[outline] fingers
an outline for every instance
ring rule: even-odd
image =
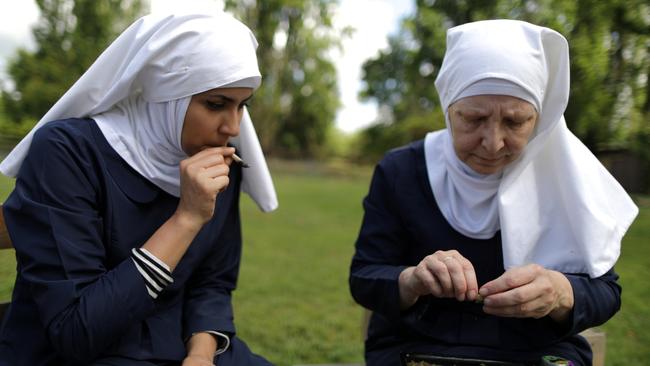
[[[229,165],[232,161],[231,156],[235,153],[235,149],[231,147],[213,147],[209,148],[205,148],[196,154],[184,160],[187,165],[192,165],[196,164],[200,166],[205,167],[218,164],[225,164]]]
[[[227,187],[229,180],[228,174],[230,170],[227,164],[222,164],[218,165],[215,165],[205,168],[198,174],[200,179],[206,179],[206,187],[210,191],[220,191]]]
[[[218,147],[214,148],[207,148],[180,162],[180,173],[181,191],[178,212],[185,217],[189,217],[194,221],[205,223],[211,218],[214,212],[217,194],[226,189],[229,183],[229,176],[230,168],[228,164],[229,156],[233,154],[236,149],[228,147]]]
[[[536,290],[534,285],[529,284],[521,287],[486,297],[483,302],[483,309],[486,313],[498,316],[507,317],[531,317],[538,318],[545,315],[547,306],[541,294]]]
[[[535,265],[528,265],[530,266],[516,267],[509,270],[496,279],[484,284],[478,292],[484,297],[488,296],[492,294],[499,293],[518,287],[522,286],[533,281],[538,270],[537,268],[531,267],[533,266],[542,267]]]
[[[467,292],[466,299],[470,301],[474,301],[477,297],[478,293],[478,282],[476,277],[476,273],[474,268],[470,261],[465,258],[462,258],[461,262],[466,280],[467,286]]]
[[[498,278],[486,284],[481,288],[480,293],[485,295],[483,310],[489,314],[507,317],[526,317],[539,318],[545,316],[557,307],[559,294],[556,289],[550,276],[549,271],[538,265],[533,264],[511,269]]]
[[[191,186],[192,190],[207,193],[216,193],[221,191],[226,188],[229,182],[228,177],[230,169],[226,163],[224,157],[220,155],[211,154],[202,156],[191,161],[185,161],[181,162],[181,180],[182,186]]]
[[[460,301],[469,300],[474,300],[478,291],[476,276],[474,269],[470,261],[465,258],[454,250],[451,251],[439,251],[431,255],[426,257],[419,263],[414,272],[414,278],[419,282],[419,286],[413,286],[420,289],[421,295],[429,293],[437,297],[448,298],[455,298]]]
[[[442,297],[443,293],[443,290],[438,281],[430,271],[427,266],[425,261],[422,261],[415,269],[414,273],[414,277],[419,281],[419,290],[415,290],[420,294],[426,294],[430,293],[438,297]]]

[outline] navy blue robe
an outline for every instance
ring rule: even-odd
[[[349,283],[352,295],[359,304],[372,311],[365,347],[367,365],[398,365],[401,352],[437,354],[441,356],[536,362],[544,355],[554,355],[587,365],[591,365],[591,351],[589,345],[577,332],[604,323],[620,309],[621,288],[616,282],[618,278],[613,269],[601,277],[592,280],[585,274],[565,274],[573,287],[575,305],[569,319],[564,324],[557,324],[548,317],[537,319],[528,318],[524,319],[499,317],[485,314],[479,304],[422,296],[415,305],[405,311],[399,311],[398,275],[408,266],[415,266],[426,256],[438,250],[457,250],[472,263],[475,269],[479,286],[498,277],[504,272],[500,233],[487,240],[469,239],[453,229],[440,212],[430,187],[425,163],[423,141],[421,140],[389,152],[376,167],[368,194],[363,203],[365,212],[352,262]]]
[[[48,123],[36,132],[29,153],[18,174],[15,188],[4,204],[4,216],[17,256],[17,276],[10,307],[0,329],[0,366],[89,365],[179,365],[186,354],[185,341],[195,332],[213,330],[232,336],[229,350],[218,357],[218,365],[268,365],[267,361],[253,354],[235,335],[231,297],[237,281],[241,252],[241,235],[239,209],[241,169],[232,165],[228,189],[218,195],[214,217],[202,228],[173,272],[174,282],[154,300],[148,295],[144,280],[130,257],[132,248],[141,246],[176,210],[179,199],[164,192],[137,173],[112,149],[93,120],[69,119]]]

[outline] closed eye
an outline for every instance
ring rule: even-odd
[[[505,119],[505,121],[508,126],[517,128],[522,126],[524,122],[524,121],[517,120],[511,119]]]
[[[471,118],[466,118],[465,120],[471,124],[472,124],[476,125],[481,124],[487,121],[487,117],[473,117]]]
[[[225,108],[226,107],[225,103],[215,102],[210,101],[206,101],[205,103],[208,108],[212,110],[221,110]]]

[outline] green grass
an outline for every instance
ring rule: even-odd
[[[280,366],[307,363],[362,362],[361,309],[350,297],[347,282],[349,265],[362,214],[361,201],[367,190],[372,169],[347,166],[343,164],[292,163],[273,161],[271,165],[280,203],[279,210],[269,214],[262,214],[247,196],[242,197],[244,252],[238,289],[234,296],[235,316],[239,334],[254,351],[265,356]],[[606,365],[641,365],[650,360],[650,308],[647,304],[650,298],[650,199],[641,197],[637,199],[641,213],[624,239],[622,255],[617,267],[623,288],[623,305],[621,311],[603,327],[607,333]],[[0,299],[7,300],[13,282],[15,267],[12,250],[0,254]],[[0,180],[0,197],[4,198],[11,188],[12,180]]]
[[[623,289],[621,310],[603,326],[607,334],[606,364],[614,366],[633,365],[645,365],[650,363],[650,245],[650,197],[640,197],[636,199],[640,209],[640,214],[624,238],[621,257],[615,268],[620,276],[620,283]]]
[[[15,278],[16,272],[16,264],[13,250],[0,250],[0,302],[7,301],[11,296],[11,292]],[[14,184],[14,179],[8,178],[0,173],[0,202],[3,202],[13,188]]]

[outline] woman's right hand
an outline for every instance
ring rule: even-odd
[[[472,263],[455,250],[438,251],[426,257],[416,267],[409,267],[400,273],[399,280],[400,303],[402,309],[408,308],[414,304],[420,296],[431,294],[436,297],[445,298],[455,298],[459,301],[472,301],[477,298],[478,288],[475,271]]]
[[[176,214],[196,224],[201,226],[212,218],[218,193],[226,189],[229,183],[229,164],[233,161],[230,157],[236,150],[231,147],[212,147],[207,148],[180,162],[180,184],[181,190],[179,203]]]

